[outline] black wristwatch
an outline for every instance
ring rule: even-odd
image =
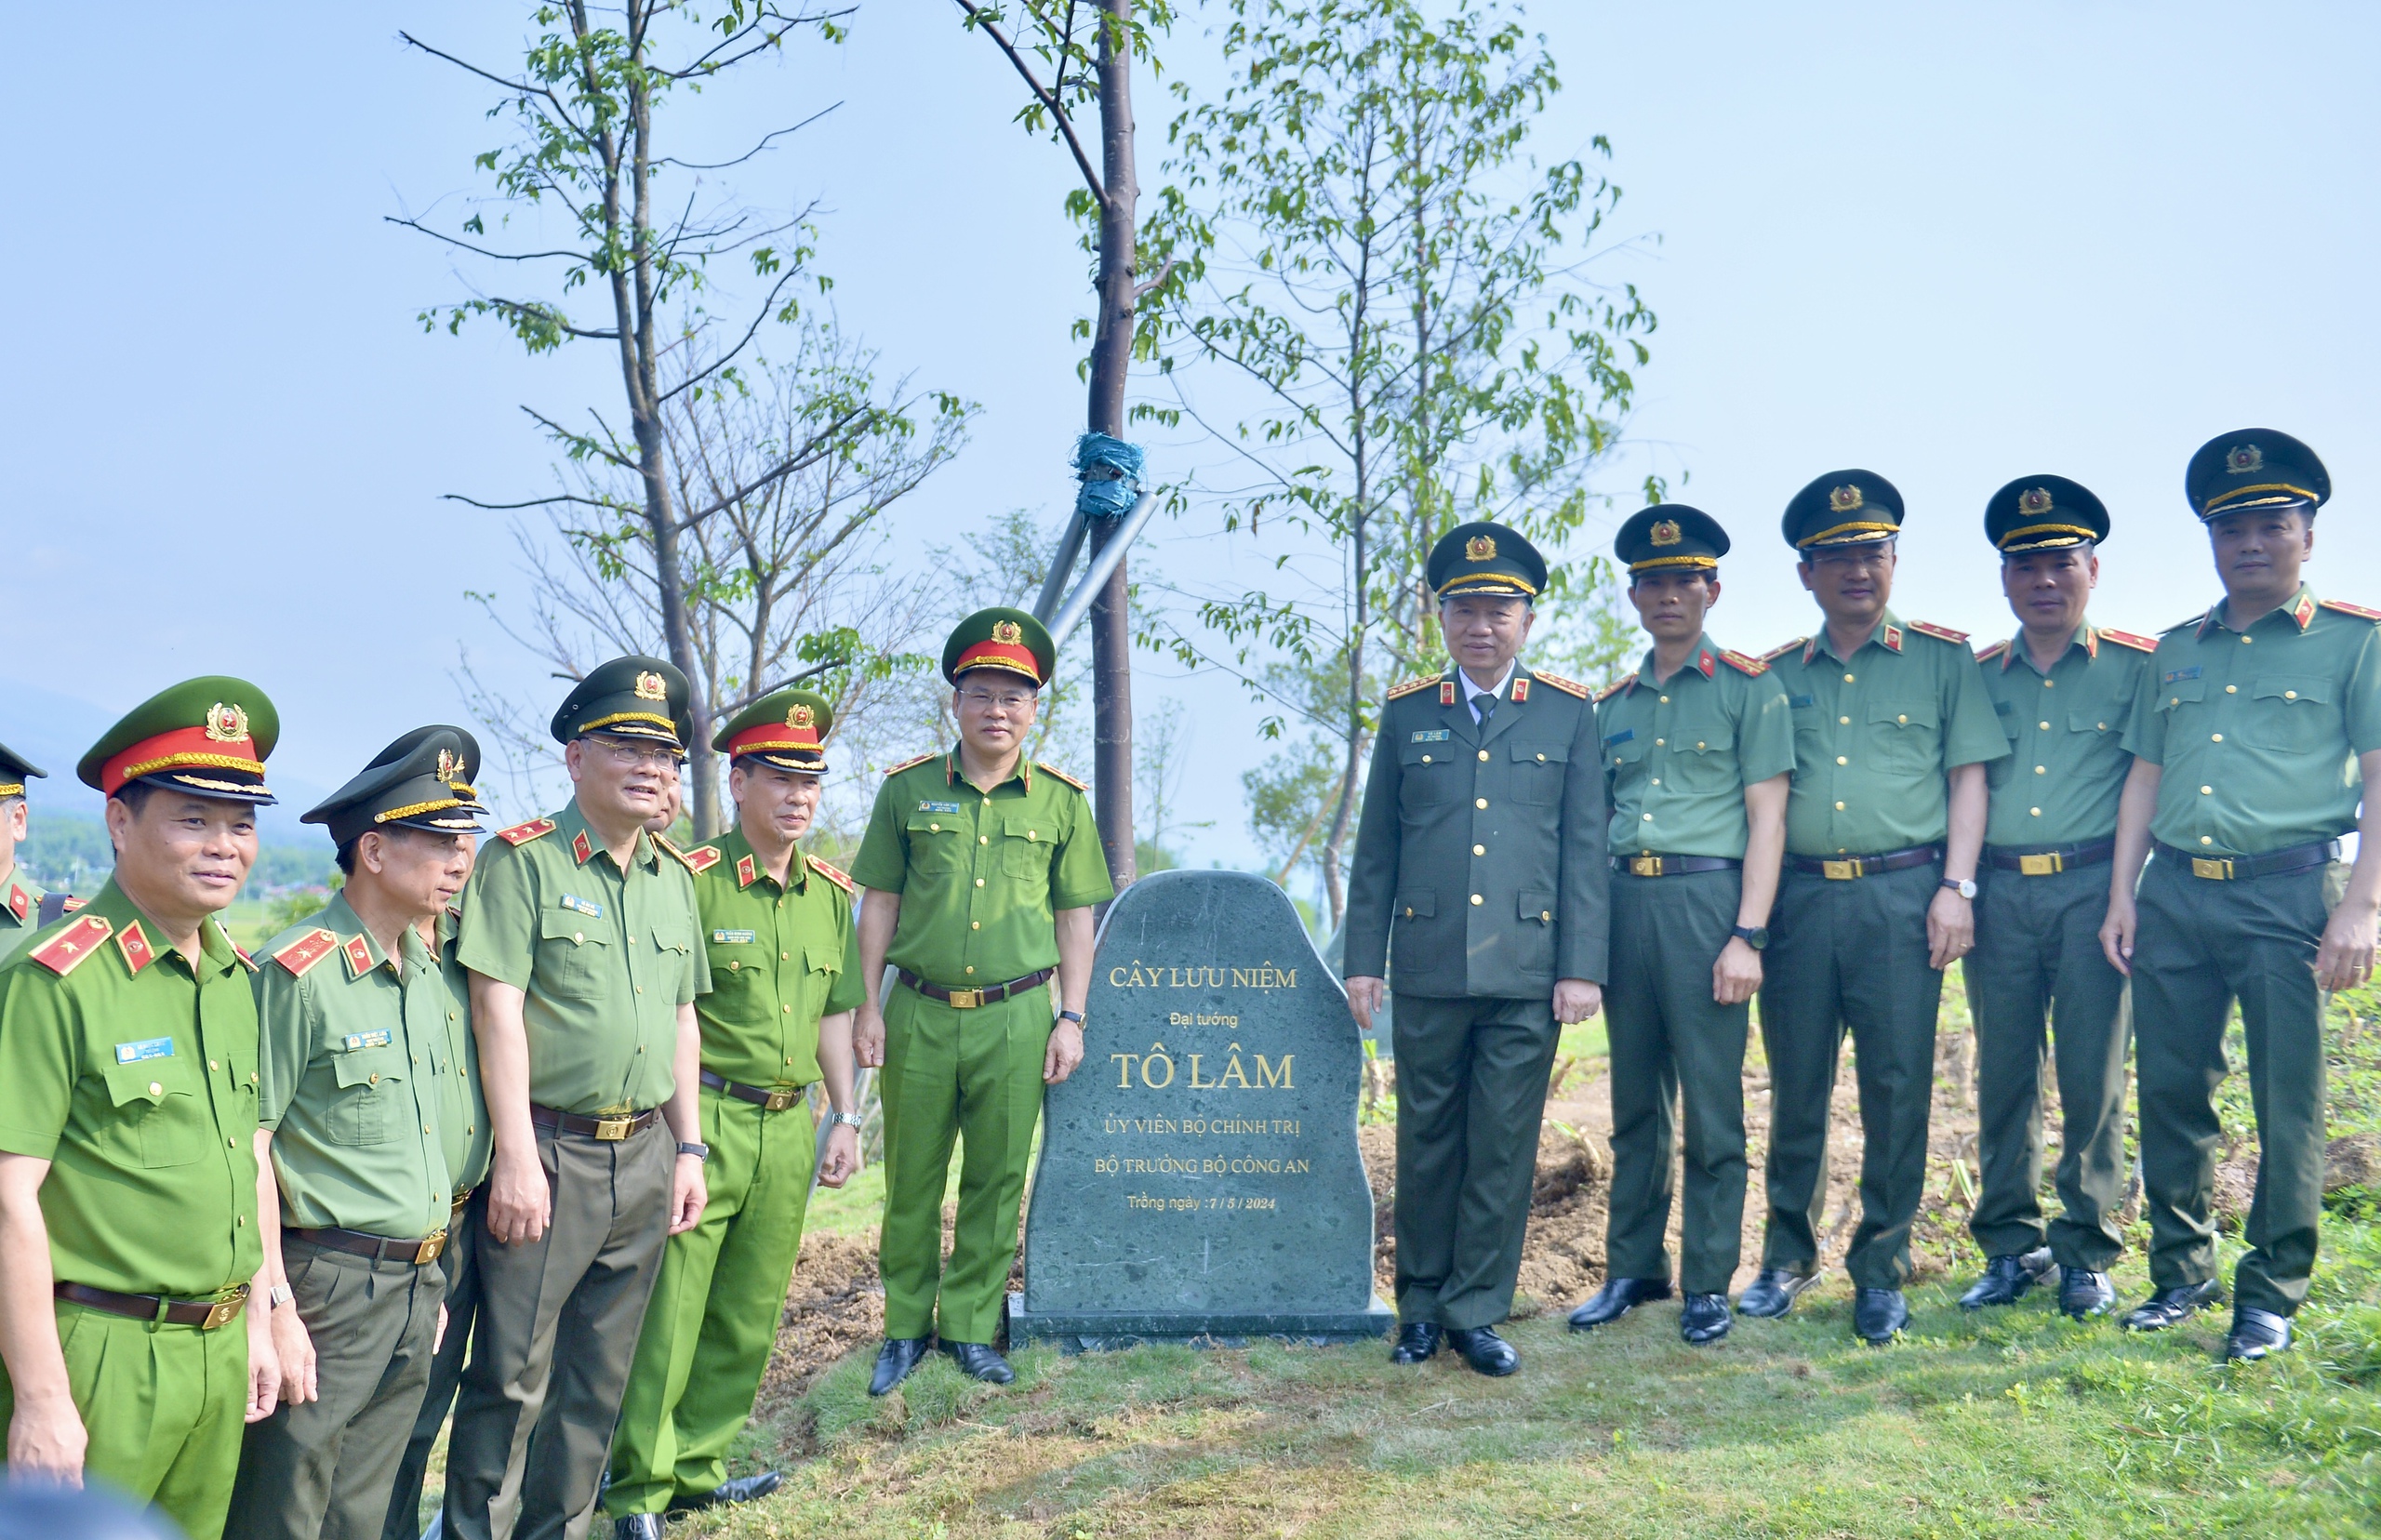
[[[1764,949],[1769,940],[1769,932],[1766,926],[1747,926],[1739,924],[1732,928],[1732,936],[1746,942],[1749,947],[1757,951]]]
[[[677,1154],[681,1156],[691,1156],[700,1161],[707,1161],[711,1149],[707,1143],[688,1141],[682,1141],[677,1144]]]
[[[1079,1026],[1083,1025],[1084,1018],[1082,1013],[1071,1010],[1062,1010],[1058,1015],[1058,1019],[1071,1022]]]

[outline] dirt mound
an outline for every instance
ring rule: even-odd
[[[874,1344],[883,1334],[885,1300],[877,1266],[877,1231],[873,1228],[857,1236],[824,1233],[805,1234],[789,1292],[773,1355],[763,1383],[763,1401],[799,1394],[813,1377],[856,1348]]]

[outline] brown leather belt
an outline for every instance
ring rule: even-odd
[[[453,1198],[450,1209],[450,1230],[459,1222],[469,1202],[479,1188],[475,1187],[458,1194]]]
[[[419,1240],[394,1240],[339,1228],[287,1228],[283,1233],[318,1246],[379,1261],[406,1262],[420,1268],[435,1261],[445,1249],[448,1232],[445,1229]]]
[[[1743,869],[1742,859],[1688,856],[1647,854],[1631,856],[1612,856],[1609,861],[1614,871],[1640,877],[1656,877],[1718,870],[1736,870]]]
[[[152,1295],[122,1294],[77,1283],[61,1281],[54,1283],[54,1294],[59,1299],[133,1319],[215,1330],[238,1318],[245,1307],[249,1290],[246,1283],[227,1291],[228,1297],[217,1300],[176,1301]]]
[[[535,1126],[592,1137],[605,1142],[621,1141],[649,1127],[660,1119],[661,1111],[658,1107],[639,1113],[599,1117],[591,1117],[565,1112],[532,1103],[529,1117]]]
[[[2335,839],[2300,845],[2252,856],[2204,857],[2154,840],[2153,846],[2162,860],[2186,864],[2192,876],[2209,880],[2234,880],[2288,873],[2322,866],[2340,858],[2340,843]]]
[[[1044,983],[1056,974],[1053,966],[1002,984],[978,989],[948,989],[931,983],[906,970],[897,969],[898,977],[901,983],[926,998],[948,1003],[956,1008],[967,1009],[998,1002]]]
[[[1984,860],[1993,868],[2016,871],[2029,876],[2051,875],[2066,870],[2095,866],[2112,860],[2115,841],[2112,836],[2068,846],[2031,852],[2023,852],[1988,845],[1983,848]]]
[[[1784,858],[1788,869],[1802,874],[1822,876],[1829,880],[1853,880],[1940,861],[1943,857],[1942,847],[1931,844],[1881,854],[1830,859],[1789,855]]]
[[[778,1086],[764,1087],[731,1082],[707,1069],[698,1072],[701,1083],[725,1095],[759,1106],[771,1112],[784,1111],[802,1099],[803,1088],[798,1086]]]

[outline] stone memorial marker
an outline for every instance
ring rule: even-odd
[[[1342,989],[1317,955],[1289,898],[1269,880],[1244,873],[1169,870],[1137,881],[1111,906],[1098,935],[1081,1069],[1045,1095],[1043,1141],[1027,1227],[1024,1293],[1009,1296],[1011,1342],[1056,1339],[1071,1350],[1153,1340],[1269,1336],[1342,1342],[1386,1334],[1395,1318],[1373,1292],[1374,1209],[1356,1139],[1362,1051]]]

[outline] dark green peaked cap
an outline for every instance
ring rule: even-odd
[[[978,669],[994,669],[1023,676],[1038,687],[1048,681],[1055,666],[1055,644],[1044,624],[1024,610],[994,606],[975,612],[961,621],[947,640],[942,657],[944,678],[955,684],[961,673]]]
[[[24,782],[28,777],[47,779],[47,773],[4,745],[0,745],[0,799],[24,795]]]
[[[2187,468],[2187,495],[2194,511],[2203,522],[2221,515],[2257,508],[2303,507],[2310,516],[2332,495],[2327,471],[2315,452],[2303,442],[2279,431],[2249,429],[2220,435],[2200,447]]]
[[[482,760],[474,737],[460,727],[440,724],[414,729],[389,745],[359,774],[300,818],[302,822],[326,825],[335,844],[344,846],[366,831],[396,826],[446,834],[484,832],[477,816],[487,812],[472,785]]]
[[[278,712],[264,693],[251,683],[229,676],[202,676],[161,690],[118,721],[77,763],[77,778],[111,796],[129,783],[139,781],[197,795],[269,805],[276,801],[263,784],[263,763],[278,741]]]
[[[806,689],[788,688],[776,691],[746,706],[719,729],[712,741],[712,750],[734,758],[753,757],[778,769],[821,776],[827,769],[821,740],[833,721],[833,710],[824,697]]]
[[[2102,500],[2077,482],[2055,475],[2037,474],[2015,479],[1999,489],[1989,501],[1984,521],[1988,538],[2005,555],[2105,541],[2111,524]]]
[[[1882,476],[1865,470],[1852,469],[1827,473],[1810,482],[1790,500],[1780,523],[1787,542],[1799,551],[1882,542],[1896,537],[1904,518],[1903,503],[1897,489]]]
[[[1615,537],[1614,551],[1631,575],[1673,570],[1711,571],[1730,548],[1730,539],[1716,520],[1701,511],[1686,505],[1664,503],[1643,509],[1625,522]]]
[[[609,660],[590,671],[570,693],[551,722],[553,739],[565,744],[592,732],[644,738],[684,749],[676,724],[683,717],[690,718],[687,708],[689,686],[685,674],[665,659],[633,655]]]
[[[1545,590],[1549,572],[1542,555],[1518,530],[1492,522],[1479,521],[1457,525],[1435,542],[1426,560],[1426,581],[1441,601],[1467,594],[1533,599]]]

